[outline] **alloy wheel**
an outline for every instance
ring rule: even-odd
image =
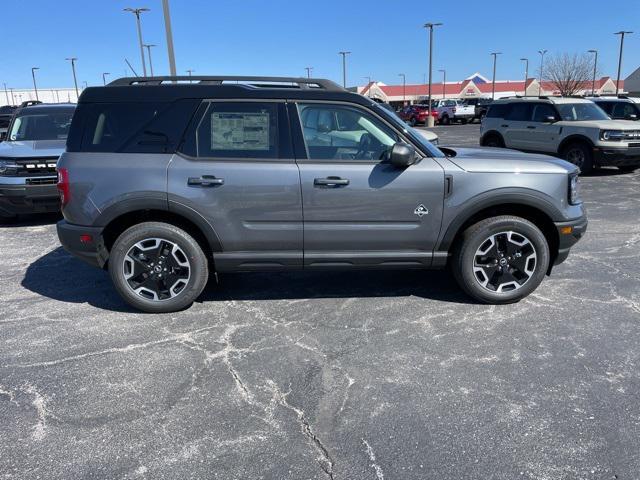
[[[566,156],[566,160],[571,163],[581,168],[582,168],[585,162],[585,155],[584,151],[580,148],[575,147],[567,151]]]
[[[532,243],[525,235],[512,231],[503,231],[490,236],[478,247],[473,260],[473,270],[475,278],[480,285],[489,291],[501,293],[520,289],[530,280],[534,273],[537,265],[537,253]]]
[[[191,274],[191,266],[188,258],[184,251],[174,242],[160,238],[149,238],[138,242],[129,249],[123,260],[122,271],[127,284],[137,295],[148,300],[161,301],[173,298],[180,294],[188,284]]]

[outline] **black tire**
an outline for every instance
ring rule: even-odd
[[[617,168],[623,173],[631,173],[639,169],[640,167],[640,166],[618,166]]]
[[[460,121],[462,125],[464,125],[468,123],[468,120],[466,119],[461,119],[461,121]]]
[[[593,157],[592,150],[589,145],[583,142],[573,142],[562,148],[561,157],[565,160],[579,167],[582,174],[588,174],[592,172],[593,168]]]
[[[482,142],[482,146],[496,148],[504,148],[505,146],[503,139],[499,135],[495,134],[490,134],[483,138]]]
[[[183,230],[173,225],[159,222],[146,222],[131,227],[122,233],[115,242],[111,251],[109,261],[109,273],[117,291],[128,304],[137,309],[151,313],[165,313],[179,311],[189,307],[202,292],[208,281],[208,261],[201,247],[193,237]],[[141,256],[147,256],[144,261],[133,260],[138,257],[136,249]],[[129,268],[131,275],[128,280],[125,272]],[[134,286],[144,290],[136,293]],[[167,278],[171,280],[172,286],[166,283]],[[141,273],[134,276],[135,269]],[[160,298],[168,294],[170,298]]]
[[[446,125],[450,125],[451,121],[449,116],[445,114],[444,114],[441,119],[440,122],[441,124]]]
[[[495,304],[504,304],[517,302],[535,290],[543,279],[548,269],[550,258],[549,246],[545,237],[538,227],[526,219],[514,216],[505,215],[485,219],[467,228],[454,249],[451,265],[453,275],[460,286],[469,296],[482,303]],[[494,247],[496,258],[492,259]],[[521,243],[520,247],[511,242]],[[502,256],[499,252],[504,245]],[[503,261],[505,266],[500,266]]]
[[[10,216],[11,215],[0,214],[0,225],[7,225],[15,223],[18,217],[16,215]]]
[[[417,123],[416,118],[414,117],[412,117],[409,122],[410,124],[410,126],[415,127]]]

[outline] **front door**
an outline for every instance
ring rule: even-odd
[[[188,209],[205,219],[214,229],[219,241],[219,252],[213,252],[217,270],[255,270],[293,268],[302,268],[302,206],[298,168],[293,158],[289,129],[284,102],[222,101],[203,102],[193,125],[188,133],[181,153],[174,155],[169,165],[168,176],[169,208],[173,210]]]
[[[562,128],[555,122],[549,121],[550,117],[554,117],[556,121],[560,119],[558,114],[552,105],[545,103],[537,103],[533,105],[532,120],[527,123],[528,134],[525,139],[525,145],[524,149],[533,151],[554,153],[558,150],[560,132]]]
[[[304,267],[398,267],[422,267],[430,265],[441,222],[444,190],[444,170],[430,157],[421,158],[416,164],[404,169],[396,168],[385,160],[385,153],[402,137],[391,126],[371,112],[360,106],[336,103],[311,102],[297,104],[297,108],[291,108],[295,133],[301,130],[295,122],[299,120],[306,153],[303,158],[297,158],[300,171],[304,222]]]

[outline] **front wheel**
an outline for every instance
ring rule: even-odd
[[[570,144],[562,150],[562,158],[578,167],[584,175],[592,172],[593,168],[593,157],[591,148],[584,143],[580,142]]]
[[[208,261],[202,249],[195,239],[183,230],[173,225],[157,222],[147,222],[133,226],[121,234],[114,243],[109,260],[109,272],[116,289],[125,301],[136,309],[152,313],[162,313],[179,311],[190,306],[202,292],[208,280]]]
[[[453,274],[461,288],[469,295],[480,302],[492,304],[503,304],[517,302],[535,290],[543,279],[548,269],[550,258],[549,246],[545,237],[537,226],[523,218],[505,215],[485,219],[469,227],[463,234],[454,251],[451,265]]]

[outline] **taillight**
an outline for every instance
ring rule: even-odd
[[[69,176],[67,168],[59,168],[57,174],[58,172],[58,176],[57,189],[58,189],[62,206],[66,206],[70,199],[70,193]]]

